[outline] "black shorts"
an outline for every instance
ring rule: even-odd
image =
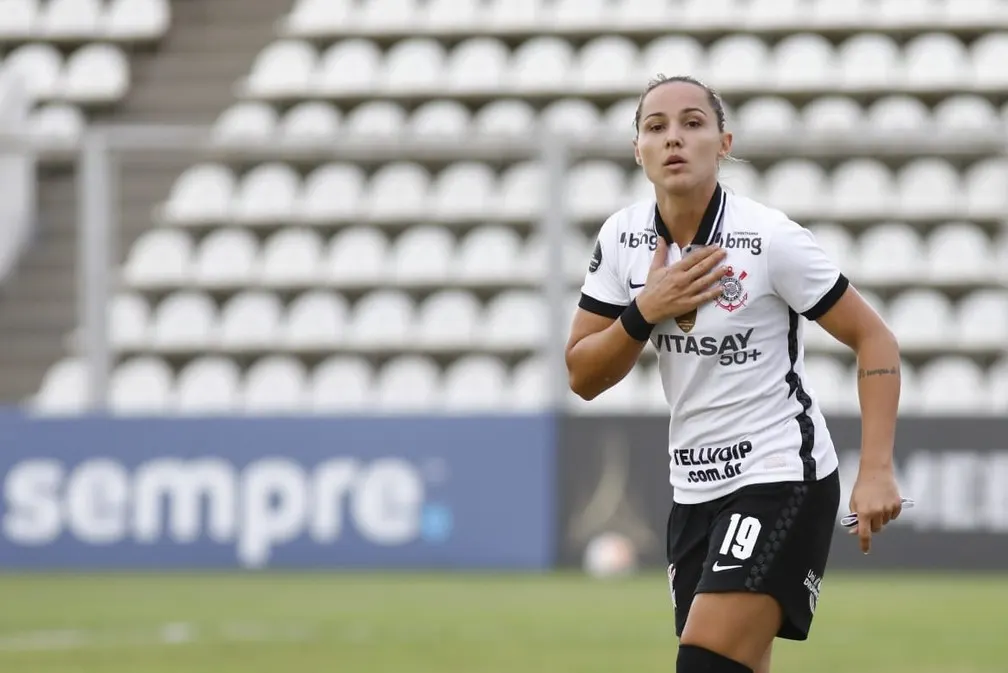
[[[771,595],[781,604],[784,618],[778,637],[804,641],[808,636],[835,529],[840,497],[838,470],[818,482],[783,482],[748,486],[714,501],[691,505],[675,504],[670,512],[667,529],[667,551],[669,583],[675,609],[676,633],[681,637],[693,598],[698,593],[749,591]]]

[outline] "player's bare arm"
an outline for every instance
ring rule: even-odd
[[[644,288],[620,319],[616,320],[579,309],[575,315],[566,349],[566,360],[571,390],[584,399],[591,400],[623,379],[635,365],[646,342],[651,328],[658,323],[690,311],[720,295],[721,290],[717,283],[726,270],[716,264],[724,259],[724,251],[713,247],[698,250],[672,265],[666,265],[668,246],[660,237]]]
[[[825,330],[856,352],[859,402],[862,420],[862,441],[859,473],[851,496],[850,511],[858,515],[857,531],[863,553],[870,552],[872,534],[880,532],[885,525],[901,514],[900,496],[894,473],[893,454],[897,413],[901,386],[899,345],[894,335],[881,318],[852,286],[818,321]]]

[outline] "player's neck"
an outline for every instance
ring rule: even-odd
[[[688,192],[672,194],[665,192],[658,192],[657,197],[658,211],[670,234],[674,243],[681,248],[688,246],[694,239],[700,227],[704,215],[716,188],[717,182],[716,177],[713,181],[707,182]]]

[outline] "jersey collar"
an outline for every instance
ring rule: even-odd
[[[727,195],[718,182],[702,218],[698,231],[692,242],[683,253],[688,252],[691,248],[699,246],[714,245],[722,240],[723,223],[727,199]],[[663,237],[670,246],[673,242],[671,235],[659,212],[657,202],[654,211],[654,224],[656,233]]]

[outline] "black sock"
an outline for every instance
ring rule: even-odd
[[[753,669],[719,654],[701,647],[690,645],[680,645],[678,652],[676,668],[676,673],[754,673]]]

